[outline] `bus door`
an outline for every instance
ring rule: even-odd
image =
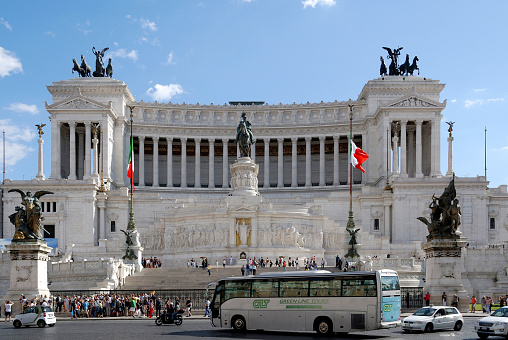
[[[216,327],[221,327],[222,325],[222,321],[220,318],[220,307],[223,300],[224,292],[224,288],[223,284],[220,284],[216,286],[216,287],[214,295],[210,305],[211,311],[211,315],[212,325]]]

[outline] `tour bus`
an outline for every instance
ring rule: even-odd
[[[232,277],[219,280],[216,284],[215,292],[211,304],[211,321],[213,326],[218,327],[232,328],[238,331],[248,330],[299,331],[315,331],[319,334],[346,333],[396,327],[400,325],[401,294],[398,275],[396,271],[386,269],[369,272],[353,272],[301,271],[278,273],[266,273],[249,277]]]

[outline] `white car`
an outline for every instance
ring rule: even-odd
[[[489,316],[480,319],[475,327],[478,336],[482,339],[487,339],[489,335],[496,336],[507,336],[508,332],[508,307],[502,307],[495,311]]]
[[[56,318],[51,308],[49,307],[34,306],[25,308],[21,314],[16,315],[13,321],[13,326],[17,328],[23,326],[27,327],[32,325],[36,325],[41,328],[47,326],[53,327],[56,323]]]
[[[464,322],[462,314],[454,307],[442,306],[433,306],[431,307],[424,307],[419,309],[412,315],[405,318],[401,324],[403,331],[407,333],[411,331],[415,331],[432,332],[433,330],[450,329],[457,331],[461,330]]]

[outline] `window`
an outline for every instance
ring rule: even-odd
[[[490,217],[490,221],[489,226],[491,230],[494,229],[495,229],[495,218],[492,217],[491,219]]]
[[[57,212],[56,206],[56,202],[53,202],[53,212]]]
[[[278,295],[278,291],[279,285],[278,281],[274,281],[271,280],[267,281],[254,281],[252,285],[252,297],[256,298],[261,297],[263,298],[268,297],[277,297]]]
[[[226,282],[225,287],[225,301],[226,301],[233,298],[239,298],[250,297],[250,293],[251,283],[250,281],[229,281],[231,282]]]
[[[327,280],[310,280],[310,296],[319,296],[323,297],[328,296],[341,296],[341,279],[331,279]]]
[[[51,202],[46,202],[47,207],[46,211],[49,212],[51,212]]]
[[[44,225],[44,233],[43,238],[55,238],[55,225]]]
[[[309,295],[308,288],[309,284],[309,280],[294,280],[284,281],[280,280],[280,297],[308,297]]]
[[[111,221],[110,224],[110,231],[112,232],[116,232],[116,221]]]
[[[342,292],[343,296],[376,296],[376,290],[375,279],[365,278],[348,278],[342,280]]]
[[[375,231],[379,231],[380,230],[380,226],[379,219],[377,218],[375,219],[374,220],[374,229]]]

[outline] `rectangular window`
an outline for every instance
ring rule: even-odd
[[[56,202],[53,202],[53,212],[57,212],[56,206]]]
[[[341,296],[341,279],[331,279],[327,280],[310,280],[310,296],[319,296],[323,297],[328,296],[330,297],[335,296]]]
[[[343,296],[376,296],[376,290],[375,279],[365,278],[348,278],[342,280],[342,292]]]
[[[489,222],[490,229],[494,229],[496,228],[495,225],[495,218],[490,218],[490,224]]]
[[[266,281],[254,281],[252,284],[252,297],[256,298],[260,297],[262,298],[271,297],[277,297],[278,295],[278,291],[279,285],[278,281],[273,280],[270,280]]]
[[[286,281],[280,280],[280,297],[308,297],[309,295],[308,289],[309,285],[309,280],[292,280]]]
[[[43,238],[55,238],[55,225],[44,225],[44,234]]]
[[[41,212],[45,212],[45,206],[44,202],[41,202]]]
[[[225,287],[225,301],[226,301],[233,298],[245,298],[250,297],[251,282],[247,281],[229,281],[231,282],[226,282]]]
[[[380,229],[380,222],[378,218],[374,219],[374,229],[375,231],[379,231]]]
[[[51,202],[46,202],[47,207],[46,211],[47,209],[47,212],[51,212]]]
[[[110,224],[110,231],[113,232],[111,233],[116,232],[116,221],[111,221]]]

